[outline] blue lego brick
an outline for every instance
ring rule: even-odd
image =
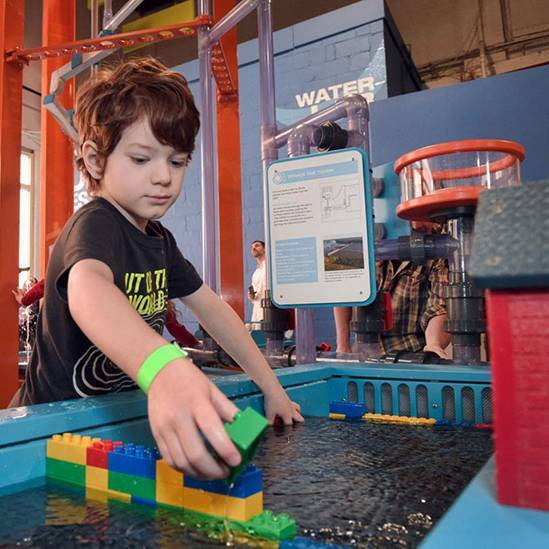
[[[108,470],[154,480],[156,479],[156,461],[161,458],[157,448],[147,448],[141,445],[135,446],[132,444],[127,444],[114,447],[114,451],[108,453]]]
[[[329,411],[330,413],[343,414],[348,418],[361,418],[367,411],[367,406],[363,403],[358,403],[343,401],[334,401],[330,404]]]
[[[155,501],[144,498],[138,496],[132,495],[131,498],[131,502],[133,503],[137,503],[151,507],[157,507],[157,502]]]
[[[255,467],[254,465],[250,464],[237,479],[231,490],[223,480],[207,481],[198,480],[189,476],[184,476],[183,482],[185,487],[190,488],[198,489],[218,494],[230,494],[230,496],[240,498],[246,498],[262,491],[262,470]]]

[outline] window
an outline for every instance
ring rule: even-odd
[[[33,258],[33,254],[34,240],[33,242],[34,228],[33,203],[33,186],[34,156],[31,152],[23,151],[21,157],[21,175],[20,198],[20,226],[19,249],[19,287],[34,271]]]

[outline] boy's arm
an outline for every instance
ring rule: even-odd
[[[207,286],[203,284],[197,292],[180,299],[191,311],[206,330],[233,359],[237,362],[259,387],[265,396],[265,414],[272,424],[276,415],[280,416],[285,424],[291,424],[295,421],[303,421],[300,411],[299,405],[290,401],[278,379],[251,337],[241,320],[233,309]]]
[[[202,478],[221,478],[228,473],[227,468],[215,460],[207,450],[200,435],[200,430],[224,460],[232,466],[240,463],[240,455],[230,440],[222,424],[222,420],[231,421],[237,409],[188,359],[178,359],[171,362],[160,371],[150,386],[148,404],[151,429],[163,456],[170,465],[188,474]],[[153,351],[167,344],[166,340],[149,327],[132,306],[124,294],[115,286],[113,274],[107,265],[97,260],[85,259],[75,264],[70,270],[68,280],[68,304],[72,317],[83,332],[106,356],[136,381],[140,366]]]

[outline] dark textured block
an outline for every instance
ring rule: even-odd
[[[544,181],[490,191],[482,193],[477,208],[471,258],[470,272],[477,285],[486,288],[540,288],[549,287],[549,181]]]

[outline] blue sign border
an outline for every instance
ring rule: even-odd
[[[268,228],[269,260],[269,266],[272,266],[271,225],[271,212],[269,178],[269,171],[271,167],[277,164],[288,163],[306,158],[317,157],[322,157],[355,151],[361,155],[363,161],[362,165],[366,203],[365,207],[367,234],[368,260],[370,272],[370,297],[362,302],[358,302],[344,303],[336,302],[317,304],[295,305],[283,305],[276,302],[272,291],[273,285],[272,268],[269,269],[269,286],[271,289],[271,301],[279,308],[285,309],[300,308],[313,308],[347,306],[365,306],[370,304],[376,299],[377,291],[375,260],[374,251],[372,201],[370,186],[369,160],[367,155],[363,149],[357,148],[346,148],[346,149],[277,160],[270,163],[265,174],[267,190],[266,196],[267,204]]]

